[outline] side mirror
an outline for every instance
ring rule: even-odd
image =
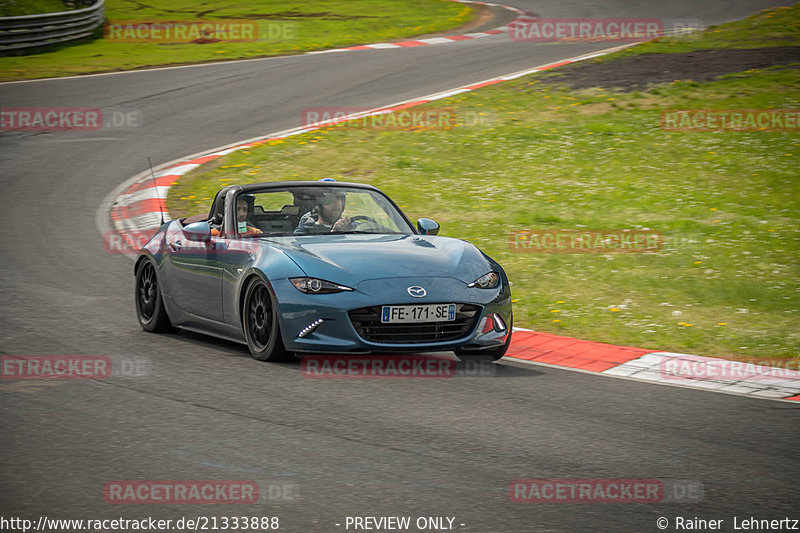
[[[203,242],[209,242],[211,237],[211,229],[209,223],[204,221],[205,222],[197,222],[186,225],[183,229],[183,233],[189,240]]]
[[[417,228],[420,234],[425,235],[437,235],[440,229],[439,225],[436,221],[426,218],[422,218],[417,221]]]

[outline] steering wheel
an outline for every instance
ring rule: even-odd
[[[350,218],[354,230],[356,230],[362,226],[370,232],[380,233],[381,232],[389,232],[389,230],[384,226],[371,217],[366,215],[355,215]],[[360,229],[360,231],[365,231],[364,229]]]
[[[356,215],[351,217],[350,218],[351,222],[356,224],[357,225],[363,222],[370,222],[376,225],[376,226],[380,226],[379,225],[373,218],[366,215]]]

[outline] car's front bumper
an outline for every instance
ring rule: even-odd
[[[412,353],[455,350],[459,348],[488,349],[502,346],[511,332],[511,296],[504,276],[500,287],[493,289],[470,288],[458,279],[446,277],[437,278],[409,277],[368,280],[358,284],[353,290],[330,294],[305,294],[296,289],[288,279],[275,280],[271,284],[280,307],[279,320],[284,344],[288,350],[309,353]],[[359,335],[348,313],[352,310],[375,306],[390,305],[434,304],[434,303],[470,304],[479,307],[477,320],[462,337],[446,341],[399,343],[372,342]],[[412,286],[423,286],[427,292],[425,298],[412,298],[406,289]],[[491,320],[492,328],[487,323],[487,319]]]

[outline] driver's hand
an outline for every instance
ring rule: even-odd
[[[331,230],[332,232],[337,231],[347,231],[352,229],[352,222],[350,217],[343,217],[334,224]]]

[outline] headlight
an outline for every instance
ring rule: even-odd
[[[291,283],[300,291],[307,294],[318,294],[333,293],[345,291],[352,291],[352,288],[316,278],[301,277],[299,278],[290,278]]]
[[[500,278],[498,273],[494,272],[490,272],[480,277],[476,280],[468,285],[468,287],[476,287],[482,289],[493,289],[497,287],[500,282]]]

